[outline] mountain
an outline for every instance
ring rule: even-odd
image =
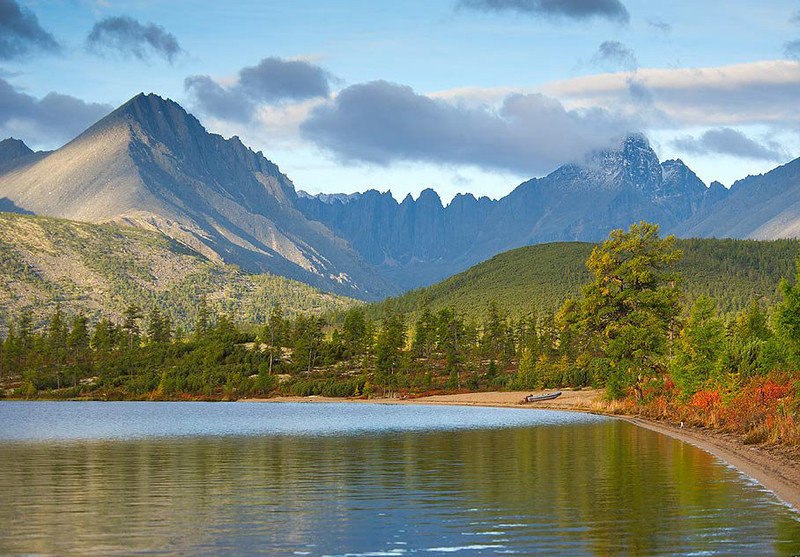
[[[509,249],[537,243],[560,241],[597,241],[606,237],[610,230],[643,220],[659,223],[666,231],[677,230],[683,222],[701,210],[710,210],[726,197],[727,189],[709,188],[680,160],[660,161],[642,134],[631,134],[621,140],[617,147],[590,154],[583,163],[564,165],[545,177],[525,181],[508,195],[497,201],[465,195],[456,196],[446,207],[433,190],[424,190],[416,200],[408,197],[398,204],[389,193],[370,191],[354,196],[305,196],[299,200],[299,207],[308,217],[322,222],[348,241],[358,253],[387,277],[407,287],[429,284]]]
[[[485,197],[477,199],[470,194],[458,195],[445,208],[435,190],[425,189],[416,200],[409,195],[399,204],[389,192],[382,193],[372,190],[347,198],[327,196],[306,197],[299,200],[299,208],[310,218],[322,222],[348,241],[363,258],[389,279],[402,286],[404,290],[417,285],[430,283],[452,273],[452,262],[457,260],[472,247],[493,205],[492,201]]]
[[[13,169],[34,162],[46,154],[34,152],[23,141],[13,138],[8,138],[0,141],[0,174],[7,172]],[[9,199],[0,195],[0,212],[30,213],[17,205]]]
[[[318,313],[348,307],[354,300],[326,293],[296,281],[267,274],[249,275],[232,266],[216,264],[158,232],[109,224],[99,225],[42,217],[7,214],[0,214],[0,318],[0,330],[12,318],[30,310],[37,321],[53,312],[58,303],[67,314],[82,312],[93,318],[103,315],[121,319],[121,314],[129,304],[137,304],[147,312],[154,305],[159,306],[178,326],[191,327],[196,320],[199,296],[205,295],[211,311],[235,315],[237,320],[262,324],[274,303],[280,303],[290,312]]]
[[[326,290],[367,299],[380,297],[388,288],[346,243],[320,223],[309,220],[296,208],[298,197],[290,180],[268,159],[244,146],[237,137],[226,139],[206,131],[195,117],[191,116],[176,103],[157,96],[140,94],[106,116],[64,147],[0,173],[0,198],[27,212],[94,223],[115,222],[159,231],[215,261],[235,264],[250,272],[267,272],[299,280]]]
[[[709,237],[731,237],[761,239],[788,238],[800,237],[800,158],[764,174],[745,178],[734,183],[724,201],[710,210],[706,210],[699,213],[685,223],[685,234]]]
[[[434,283],[509,249],[535,244],[562,241],[600,241],[614,228],[624,228],[641,219],[658,223],[664,232],[683,236],[758,238],[792,237],[800,234],[800,159],[762,175],[740,180],[729,190],[716,182],[707,187],[682,160],[660,161],[643,134],[629,134],[611,148],[591,153],[582,162],[565,164],[548,175],[526,181],[500,200],[460,193],[445,205],[435,191],[427,188],[415,199],[409,196],[399,202],[388,192],[310,195],[299,191],[274,163],[243,145],[237,136],[227,139],[207,132],[198,120],[172,101],[153,95],[139,94],[57,151],[35,153],[16,138],[0,141],[0,210],[49,216],[94,223],[117,223],[161,232],[214,262],[236,264],[248,273],[266,272],[291,278],[331,292],[368,300]]]
[[[517,317],[533,312],[555,311],[567,297],[577,295],[581,285],[591,280],[586,261],[595,244],[578,242],[558,242],[524,247],[505,252],[432,286],[415,290],[370,306],[372,315],[379,317],[390,311],[416,315],[427,307],[433,311],[450,306],[468,318],[483,319],[489,303],[493,301],[506,312]],[[800,253],[800,240],[757,241],[745,240],[690,239],[678,241],[678,246],[685,254],[677,269],[684,275],[684,290],[689,301],[703,294],[715,299],[720,310],[726,313],[742,310],[755,298],[771,302],[777,301],[777,286],[781,278],[794,276],[794,262]]]

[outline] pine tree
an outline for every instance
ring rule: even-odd
[[[73,386],[77,386],[78,380],[78,370],[86,365],[87,355],[89,343],[88,320],[84,314],[79,314],[73,319],[70,331],[67,337],[67,347],[73,361]]]
[[[116,333],[116,329],[113,323],[104,316],[96,325],[89,345],[101,356],[107,356],[117,344]]]
[[[779,290],[782,298],[775,308],[775,323],[777,331],[787,346],[791,363],[796,366],[800,364],[800,257],[796,264],[796,275],[793,285],[785,278],[780,281]]]
[[[406,334],[405,327],[402,317],[394,312],[385,319],[377,336],[375,344],[376,362],[376,371],[380,383],[384,386],[384,390],[391,393],[396,384],[396,374],[400,369],[402,361],[402,354],[406,341]]]
[[[632,225],[628,231],[614,230],[603,244],[594,248],[586,264],[593,275],[593,280],[582,288],[582,298],[580,304],[580,325],[586,333],[595,337],[601,353],[610,362],[612,374],[609,378],[609,389],[612,396],[620,396],[627,387],[634,386],[637,394],[641,395],[641,384],[644,378],[664,369],[664,357],[667,353],[669,333],[679,312],[679,275],[672,270],[683,254],[675,246],[675,237],[660,238],[658,225],[642,222]]]
[[[202,295],[199,301],[197,318],[195,324],[195,336],[198,338],[202,337],[207,334],[210,328],[210,319],[206,296]]]
[[[261,342],[267,345],[269,353],[268,373],[272,376],[275,359],[280,357],[282,347],[285,341],[284,339],[286,332],[287,325],[284,316],[283,307],[279,304],[275,304],[272,308],[267,322],[261,332]]]
[[[66,353],[66,343],[67,331],[60,305],[58,305],[50,321],[47,336],[47,355],[56,377],[57,389],[61,387],[61,375]]]
[[[695,393],[703,384],[709,380],[718,369],[721,356],[723,352],[725,339],[725,330],[723,322],[717,315],[716,306],[713,300],[706,296],[700,296],[694,303],[691,309],[690,314],[679,337],[673,375],[677,384],[687,396]]]
[[[128,306],[123,314],[124,319],[121,328],[125,333],[124,341],[127,349],[131,350],[135,347],[139,345],[140,339],[140,329],[139,322],[143,317],[140,308],[134,304]]]
[[[364,353],[367,339],[366,335],[367,333],[366,315],[363,307],[353,307],[346,312],[342,329],[342,335],[341,339],[345,346],[346,354],[350,357],[360,358]]]
[[[147,336],[150,343],[169,343],[172,338],[171,322],[168,317],[161,312],[157,306],[154,306],[151,311],[148,317],[148,321]]]

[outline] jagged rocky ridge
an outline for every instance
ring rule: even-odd
[[[359,195],[302,197],[298,203],[305,214],[324,223],[350,243],[366,259],[384,274],[407,287],[429,284],[465,269],[498,253],[520,246],[546,242],[571,240],[596,241],[606,237],[609,231],[640,220],[656,221],[667,231],[679,232],[683,222],[699,212],[709,210],[726,198],[728,190],[717,183],[709,189],[680,159],[660,162],[644,135],[632,134],[623,139],[619,147],[592,154],[582,164],[566,164],[547,176],[530,180],[520,185],[508,195],[496,201],[459,194],[445,207],[433,190],[427,189],[415,200],[409,196],[398,204],[390,194],[372,190]]]

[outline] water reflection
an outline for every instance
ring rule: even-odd
[[[512,554],[624,555],[687,554],[788,555],[800,553],[800,522],[774,498],[700,450],[624,422],[606,421],[556,426],[454,431],[401,432],[332,436],[211,437],[56,443],[0,443],[0,550],[3,554],[84,555],[145,554],[390,555],[427,554],[487,555]]]

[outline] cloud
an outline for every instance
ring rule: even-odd
[[[769,141],[763,144],[752,139],[735,129],[723,127],[706,131],[698,138],[687,136],[678,137],[671,142],[674,147],[686,153],[699,155],[718,154],[730,155],[741,158],[774,161],[782,161],[788,159],[789,155],[783,147],[775,142]]]
[[[519,13],[547,17],[560,17],[574,19],[604,18],[622,23],[628,23],[631,17],[624,5],[618,0],[459,0],[457,6],[461,8],[466,8],[489,12],[513,11]]]
[[[39,99],[20,91],[4,79],[0,79],[0,134],[21,136],[34,145],[54,147],[74,137],[113,109],[110,105],[86,102],[71,96],[52,92]]]
[[[153,23],[143,24],[128,16],[116,16],[106,18],[94,24],[86,40],[89,50],[99,53],[116,51],[125,56],[132,56],[144,61],[148,60],[152,54],[159,56],[172,64],[179,55],[184,52],[175,36],[167,31],[162,27]]]
[[[635,54],[633,50],[622,43],[617,41],[609,40],[601,43],[590,61],[594,65],[612,65],[627,70],[634,70],[638,67],[638,63]]]
[[[672,32],[672,25],[658,18],[650,18],[647,22],[649,26],[658,31],[666,35]]]
[[[226,88],[222,86],[207,75],[188,76],[184,81],[185,89],[191,93],[196,102],[205,113],[225,120],[248,121],[253,114],[254,106],[250,99],[241,91],[237,88]]]
[[[211,116],[245,122],[251,119],[258,104],[280,104],[286,101],[298,102],[316,98],[329,98],[331,75],[320,67],[306,61],[298,60],[285,60],[274,56],[262,60],[255,66],[245,67],[239,70],[236,81],[232,85],[224,86],[207,75],[190,76],[184,81],[184,85],[202,111]]]
[[[274,57],[264,59],[255,66],[242,68],[239,73],[239,84],[253,99],[269,102],[279,101],[287,99],[297,101],[317,97],[326,97],[330,95],[329,75],[325,70],[306,61],[298,60],[285,60]]]
[[[635,81],[638,93],[646,92],[655,108],[676,127],[683,125],[715,127],[754,124],[766,124],[780,126],[800,124],[800,110],[796,101],[800,96],[800,63],[789,61],[765,61],[706,68],[655,69],[638,68]],[[630,73],[606,73],[547,84],[541,88],[542,92],[559,99],[569,108],[603,107],[609,110],[623,111],[630,103],[632,93]]]
[[[316,107],[300,128],[303,137],[335,155],[342,161],[371,163],[385,165],[401,160],[466,165],[511,171],[529,175],[546,172],[567,161],[580,159],[589,151],[607,146],[612,140],[631,130],[634,123],[602,109],[568,111],[556,100],[540,94],[514,94],[505,98],[497,108],[464,106],[416,93],[409,87],[383,81],[377,81],[347,87],[332,100]]]
[[[62,48],[52,35],[41,27],[35,14],[29,10],[21,7],[15,0],[0,0],[0,60],[9,60],[21,58],[35,50],[47,52],[59,52]]]
[[[784,47],[784,51],[786,56],[791,59],[800,61],[800,40],[796,40],[785,43]]]

